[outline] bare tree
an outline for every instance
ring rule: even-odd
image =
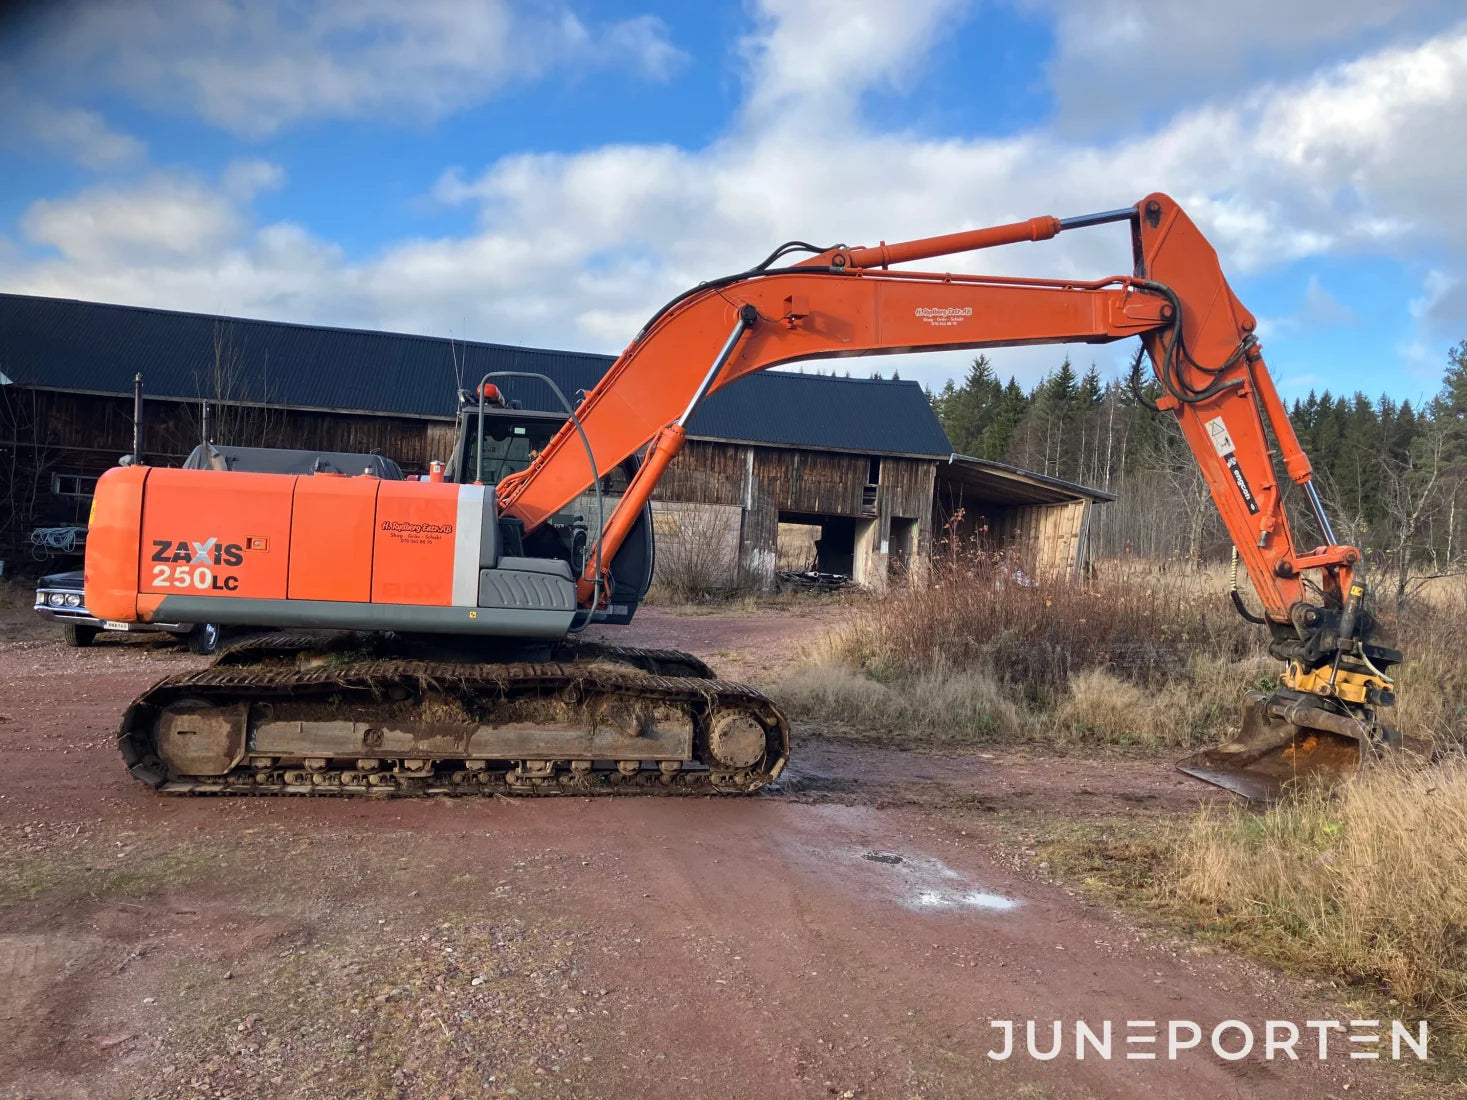
[[[658,550],[654,584],[673,600],[692,602],[726,593],[736,586],[739,530],[735,510],[719,506],[686,504],[664,507],[654,518],[658,531]]]
[[[1443,505],[1443,482],[1446,435],[1439,424],[1433,423],[1418,439],[1409,460],[1402,462],[1384,454],[1378,455],[1378,466],[1390,531],[1387,555],[1390,560],[1396,610],[1398,614],[1403,611],[1413,584],[1411,571],[1413,563],[1425,549],[1418,539],[1433,513]]]
[[[246,349],[236,340],[233,323],[218,319],[214,325],[211,357],[195,374],[197,391],[202,403],[210,405],[210,441],[240,446],[279,446],[278,436],[284,424],[284,411],[272,405],[268,351],[261,355],[257,371],[246,359]],[[195,438],[203,440],[202,412],[200,408],[193,413]]]
[[[49,492],[49,476],[60,467],[65,452],[56,443],[53,427],[43,413],[39,391],[12,385],[0,386],[0,488],[0,547],[10,554],[21,549],[40,510],[42,496]]]

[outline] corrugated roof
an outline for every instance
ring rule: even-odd
[[[453,415],[456,405],[456,359],[465,385],[471,388],[483,374],[497,370],[535,371],[553,378],[571,400],[598,380],[615,357],[403,334],[303,325],[13,294],[0,294],[0,371],[16,384],[101,393],[130,394],[134,375],[141,372],[148,395],[188,399],[204,396],[290,407],[438,417]],[[690,435],[776,445],[946,457],[952,450],[921,388],[916,383],[766,372],[748,377],[709,397],[689,422]],[[501,387],[529,409],[560,411],[548,389],[535,381],[510,380]]]
[[[1087,498],[1098,503],[1114,501],[1117,497],[1109,492],[1015,467],[996,461],[953,453],[948,461],[936,468],[939,483],[953,483],[974,490],[980,499],[997,503],[1057,503]]]
[[[689,421],[689,435],[745,441],[894,454],[929,455],[945,459],[952,448],[920,385],[913,381],[836,378],[771,371],[744,378],[710,396]]]

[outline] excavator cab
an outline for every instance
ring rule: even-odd
[[[483,387],[488,393],[460,392],[455,448],[447,463],[443,478],[452,483],[497,486],[504,478],[526,470],[567,422],[565,415],[522,409],[492,385]],[[545,524],[527,535],[518,519],[501,515],[498,531],[503,544],[515,556],[564,560],[577,577],[584,572],[588,553],[640,467],[640,458],[633,454],[602,477],[598,486],[593,486],[551,516]],[[651,584],[655,555],[650,502],[644,506],[610,563],[607,600],[591,612],[589,621],[611,625],[628,625]]]

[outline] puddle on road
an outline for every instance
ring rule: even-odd
[[[863,854],[862,858],[868,861],[873,862],[890,865],[896,865],[904,862],[904,858],[898,854],[871,851]]]
[[[899,880],[894,883],[896,900],[906,907],[919,910],[936,910],[969,908],[1000,912],[1016,909],[1022,904],[1021,900],[973,888],[973,884],[963,881],[963,876],[940,861],[927,856],[910,856],[878,850],[860,852],[860,860],[888,869],[889,876]]]
[[[932,891],[924,891],[917,896],[915,903],[919,908],[949,908],[957,906],[968,906],[1003,911],[1011,910],[1018,907],[1019,901],[999,895],[978,891],[955,893]]]

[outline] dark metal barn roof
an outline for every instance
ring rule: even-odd
[[[448,417],[454,414],[459,381],[471,388],[483,374],[497,370],[535,371],[551,377],[573,401],[578,391],[591,388],[614,359],[610,356],[448,340],[443,338],[273,322],[12,294],[0,294],[0,382],[79,392],[129,394],[138,372],[150,397],[211,400],[405,416]],[[947,457],[952,449],[918,383],[765,372],[745,378],[708,398],[690,421],[689,435],[772,445]],[[560,411],[546,386],[513,379],[501,387],[531,410]]]

